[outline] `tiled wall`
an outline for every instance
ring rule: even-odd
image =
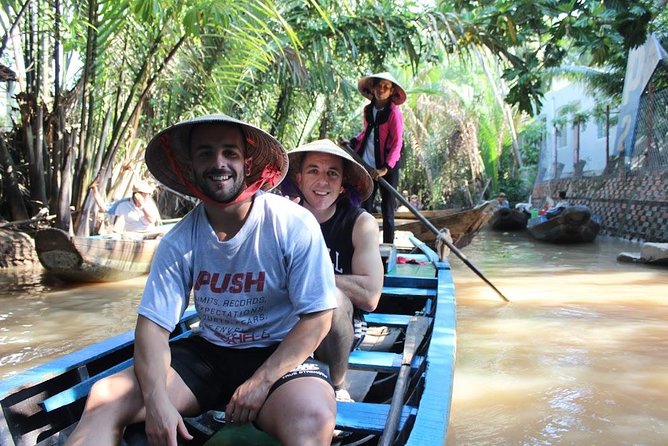
[[[650,173],[646,171],[641,173],[628,173],[622,172],[615,175],[595,177],[569,178],[534,184],[532,199],[534,207],[540,207],[547,195],[556,198],[557,191],[566,189],[568,201],[572,204],[583,204],[589,206],[594,214],[601,217],[601,233],[612,236],[641,241],[668,242],[668,172]]]

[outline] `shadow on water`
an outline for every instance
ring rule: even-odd
[[[602,237],[592,244],[561,246],[534,241],[527,234],[482,232],[463,252],[513,303],[503,304],[494,292],[457,259],[451,259],[455,279],[458,308],[458,352],[452,413],[448,445],[540,445],[569,444],[664,445],[668,436],[668,409],[665,404],[668,384],[668,269],[643,265],[617,263],[616,256],[622,251],[639,252],[639,244]]]
[[[61,281],[40,268],[7,270],[0,277],[0,354],[0,379],[111,336],[132,329],[136,319],[136,307],[139,302],[145,281],[145,277],[107,284],[73,284]]]

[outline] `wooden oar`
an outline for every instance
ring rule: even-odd
[[[360,164],[365,167],[370,174],[383,187],[391,193],[405,206],[431,231],[435,234],[437,238],[447,245],[454,254],[477,275],[486,283],[506,302],[510,302],[508,298],[506,297],[478,270],[454,244],[447,239],[441,231],[440,231],[427,219],[407,200],[391,185],[382,177],[375,175],[375,170],[370,168],[355,151],[351,149],[349,145],[345,145],[343,148]]]
[[[415,354],[425,336],[430,324],[430,318],[423,316],[413,316],[409,321],[406,332],[402,360],[402,364],[399,372],[390,406],[388,417],[385,424],[383,433],[379,440],[378,446],[386,446],[390,445],[395,436],[402,412],[404,395],[408,384],[412,361]]]

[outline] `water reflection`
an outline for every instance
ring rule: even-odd
[[[664,445],[668,436],[668,329],[667,320],[668,270],[641,265],[616,263],[618,252],[639,250],[638,244],[603,238],[589,245],[557,246],[536,242],[522,234],[484,232],[463,252],[513,303],[504,305],[494,291],[456,259],[452,259],[458,305],[458,352],[452,413],[448,444],[463,445],[544,445],[567,444]]]
[[[41,268],[5,271],[0,277],[0,360],[0,379],[98,341],[133,328],[136,316],[135,312],[146,278],[141,278],[107,284],[69,284],[61,281],[44,272]]]

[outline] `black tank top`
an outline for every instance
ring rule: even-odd
[[[321,228],[334,268],[335,274],[352,274],[352,258],[354,250],[352,239],[352,234],[354,225],[357,219],[365,210],[358,207],[354,207],[349,203],[342,201],[337,204],[337,208],[335,214],[328,220],[320,224]]]

